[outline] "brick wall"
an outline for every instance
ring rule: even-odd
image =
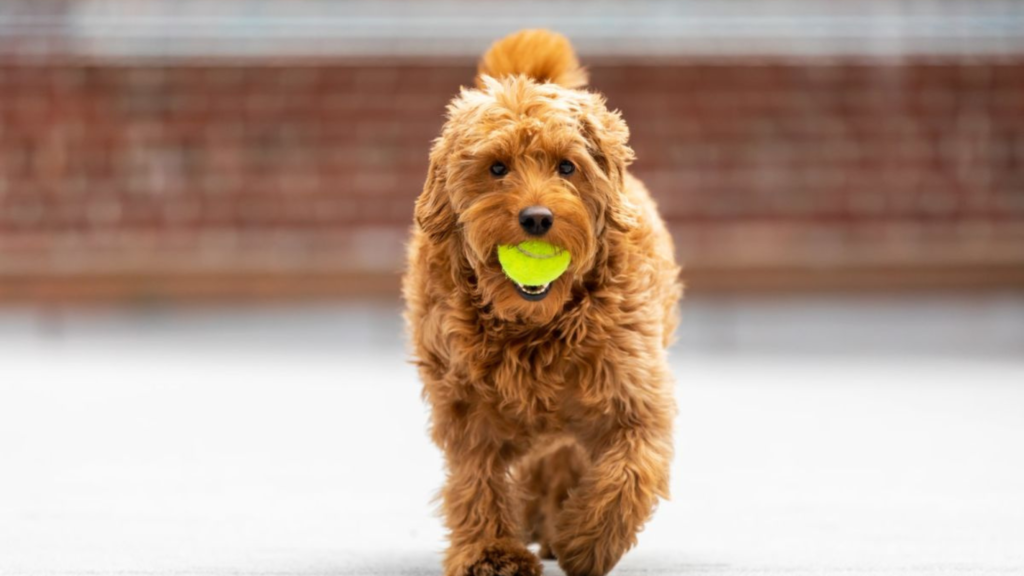
[[[428,145],[440,128],[445,102],[474,74],[470,62],[264,62],[158,65],[66,62],[0,63],[0,299],[394,294],[413,202],[423,183]],[[629,121],[638,158],[634,171],[650,186],[673,230],[694,290],[925,286],[1024,286],[1024,58],[872,60],[859,59],[670,59],[656,65],[640,61],[591,61],[592,82]]]

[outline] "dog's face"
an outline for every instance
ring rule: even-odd
[[[499,81],[484,77],[481,90],[464,90],[449,107],[449,119],[431,153],[431,164],[425,189],[416,206],[416,220],[430,241],[447,246],[453,261],[472,271],[462,281],[475,283],[474,292],[498,317],[536,322],[550,321],[571,297],[572,290],[596,264],[608,229],[623,225],[624,205],[622,186],[625,169],[633,155],[627,145],[628,131],[617,113],[607,111],[602,98],[590,93],[537,82],[521,77]],[[566,273],[546,286],[522,286],[505,277],[497,258],[498,245],[515,245],[530,239],[539,239],[569,251],[572,261]]]

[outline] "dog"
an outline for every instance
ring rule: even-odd
[[[602,576],[636,543],[636,536],[660,500],[668,497],[675,401],[666,350],[675,331],[682,288],[671,239],[645,186],[626,170],[634,159],[625,122],[598,94],[585,90],[587,75],[565,37],[546,30],[525,30],[495,42],[481,59],[476,88],[463,88],[447,108],[447,121],[431,149],[426,182],[416,204],[403,291],[414,357],[431,411],[431,436],[446,458],[447,478],[439,497],[450,540],[443,562],[445,576],[539,576],[543,565],[527,546],[537,542],[541,558],[555,558],[568,576]],[[567,271],[547,286],[522,286],[505,276],[496,248],[539,238],[572,254]]]

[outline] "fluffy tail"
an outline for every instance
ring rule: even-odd
[[[479,63],[478,72],[480,76],[485,75],[497,78],[522,74],[543,82],[551,82],[569,88],[578,88],[587,85],[587,73],[580,65],[569,41],[562,35],[551,31],[540,29],[529,29],[514,33],[495,42],[484,55]]]

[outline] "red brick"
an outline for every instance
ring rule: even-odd
[[[445,103],[474,77],[471,65],[256,63],[156,67],[78,65],[0,66],[0,245],[36,250],[55,260],[73,258],[100,244],[110,258],[138,254],[140,236],[153,251],[198,258],[204,243],[183,238],[213,234],[261,236],[273,246],[276,231],[287,229],[306,240],[275,245],[279,251],[326,250],[321,232],[359,225],[385,228],[400,236],[410,224],[413,200],[422,188],[430,143],[441,127]],[[761,64],[696,61],[657,65],[592,63],[593,86],[626,115],[638,159],[634,171],[647,182],[674,230],[700,223],[700,232],[684,232],[679,243],[698,242],[709,254],[686,246],[687,258],[730,258],[740,266],[751,237],[757,239],[755,260],[782,265],[801,254],[815,258],[838,251],[894,250],[907,260],[935,257],[929,242],[939,242],[962,256],[992,236],[1013,246],[1024,210],[1024,61],[862,63],[780,61]],[[241,250],[238,243],[217,241],[217,251]],[[40,235],[54,234],[53,242],[39,241]]]

